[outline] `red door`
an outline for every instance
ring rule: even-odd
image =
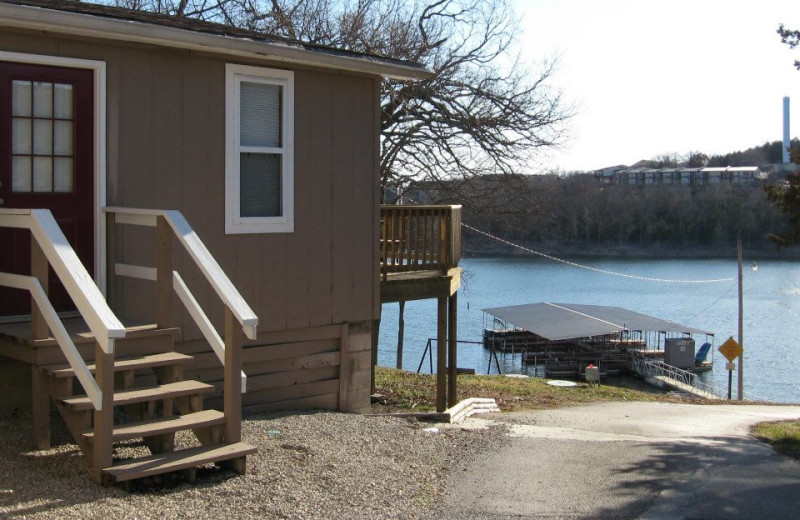
[[[66,237],[89,272],[93,273],[94,240],[93,183],[93,72],[88,70],[0,62],[0,208],[50,208]],[[0,272],[30,274],[30,233],[26,230],[0,229]],[[30,297],[22,292],[0,287],[0,318],[30,314]],[[74,309],[74,304],[50,271],[50,299],[58,311]]]

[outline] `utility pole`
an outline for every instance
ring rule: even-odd
[[[741,236],[737,238],[738,260],[738,344],[744,349],[743,340],[743,276],[742,245]],[[743,386],[743,351],[738,360],[738,400],[741,401],[744,399]]]

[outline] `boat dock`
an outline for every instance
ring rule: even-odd
[[[643,362],[666,363],[688,372],[700,372],[712,369],[712,360],[707,359],[711,349],[712,333],[617,307],[569,304],[544,303],[485,309],[484,313],[491,318],[491,326],[484,325],[484,346],[494,352],[521,354],[524,364],[542,368],[545,378],[584,378],[585,367],[591,364],[600,368],[601,377],[635,371]],[[706,341],[696,353],[694,335],[706,335]]]

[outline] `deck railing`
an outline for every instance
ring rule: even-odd
[[[461,256],[461,205],[381,205],[381,274],[384,281],[390,273],[437,270],[444,273],[449,269],[457,266]]]
[[[155,268],[114,262],[113,271],[116,275],[154,281],[156,285],[156,323],[161,327],[172,327],[172,292],[176,293],[221,362],[224,373],[223,406],[226,419],[225,440],[229,442],[239,442],[241,433],[241,395],[246,389],[246,377],[243,371],[241,358],[242,332],[250,339],[256,339],[258,319],[222,269],[180,212],[173,210],[157,210],[116,207],[108,207],[103,210],[108,217],[107,230],[113,236],[116,224],[143,226],[155,228]],[[221,300],[225,308],[224,339],[217,331],[177,271],[173,271],[172,244],[173,236],[180,243]]]
[[[95,436],[92,468],[102,468],[111,464],[111,448],[113,423],[114,357],[114,340],[125,337],[126,330],[108,306],[107,302],[69,243],[49,210],[45,209],[0,209],[0,227],[27,229],[31,232],[31,276],[7,273],[0,273],[0,285],[28,291],[32,295],[31,340],[49,338],[50,331],[84,389],[95,410],[93,426]],[[66,330],[47,295],[49,265],[53,269],[93,334],[96,342],[94,378]],[[39,428],[35,423],[34,432]]]

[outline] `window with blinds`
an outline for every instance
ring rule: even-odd
[[[289,232],[293,231],[293,160],[292,156],[293,72],[236,65],[228,65],[226,88],[227,127],[226,206],[226,233]]]

